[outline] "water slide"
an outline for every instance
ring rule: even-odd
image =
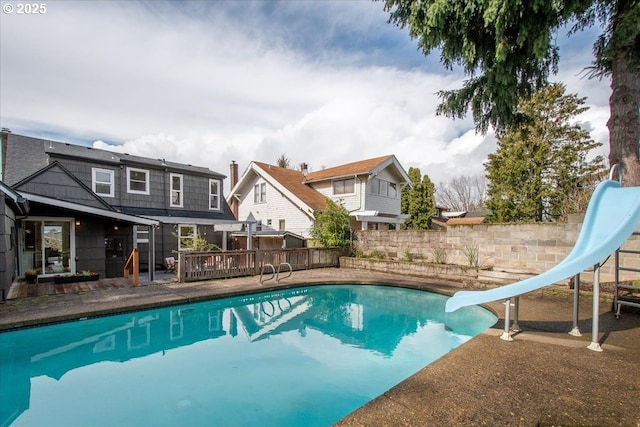
[[[622,245],[640,225],[640,187],[622,187],[618,181],[607,179],[598,184],[591,197],[579,235],[574,247],[564,260],[549,270],[541,274],[516,283],[484,291],[459,291],[446,302],[445,311],[451,312],[465,306],[474,305],[511,298],[562,281],[602,262]]]

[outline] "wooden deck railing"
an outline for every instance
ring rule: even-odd
[[[270,264],[276,267],[283,263],[289,263],[294,271],[314,268],[339,267],[339,257],[348,254],[348,248],[300,248],[298,249],[261,250],[210,252],[197,252],[187,251],[178,253],[178,276],[180,282],[185,282],[236,277],[258,275],[263,265]]]

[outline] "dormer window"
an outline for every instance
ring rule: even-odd
[[[98,195],[104,197],[114,197],[114,171],[112,170],[96,168],[92,168],[92,190]]]
[[[398,184],[375,178],[371,180],[370,187],[370,193],[376,195],[393,198],[398,198]]]
[[[128,193],[141,194],[149,194],[149,172],[148,170],[133,168],[127,168],[127,189]]]
[[[347,178],[349,179],[334,180],[332,184],[333,190],[333,195],[349,194],[353,194],[355,191],[355,178]]]
[[[170,207],[183,207],[183,175],[179,174],[170,173]]]
[[[220,201],[221,197],[220,194],[221,186],[219,180],[209,179],[209,209],[214,210],[220,210]]]

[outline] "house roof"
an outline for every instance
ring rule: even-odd
[[[180,171],[198,175],[204,175],[222,179],[226,176],[204,167],[167,161],[161,158],[157,159],[115,152],[67,143],[31,137],[9,133],[7,140],[7,167],[5,171],[5,181],[11,185],[47,166],[50,158],[60,157],[85,159],[100,163],[117,165],[124,164],[137,165],[157,169],[168,169],[176,172]]]
[[[4,182],[0,181],[0,192],[2,192],[7,203],[9,203],[13,210],[17,212],[22,215],[26,215],[29,210],[29,206],[28,201],[24,198],[17,192],[13,189],[5,184]]]
[[[480,224],[484,222],[485,217],[466,217],[462,218],[453,218],[449,219],[446,223],[447,226],[456,225],[473,225]]]
[[[304,176],[302,172],[254,161],[252,163],[258,167],[265,174],[269,176],[314,211],[326,208],[326,197],[312,188],[304,184]]]
[[[369,174],[378,169],[382,169],[392,162],[395,157],[396,156],[390,155],[383,156],[349,163],[309,173],[304,178],[305,183],[335,178],[350,176],[362,174]]]

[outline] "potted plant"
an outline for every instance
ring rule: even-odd
[[[83,271],[79,273],[72,274],[56,275],[54,277],[54,283],[58,284],[78,282],[93,281],[99,280],[99,273],[93,272],[86,270],[88,271]]]
[[[38,271],[34,269],[30,269],[25,272],[25,281],[28,283],[33,284],[37,283],[38,275]]]

